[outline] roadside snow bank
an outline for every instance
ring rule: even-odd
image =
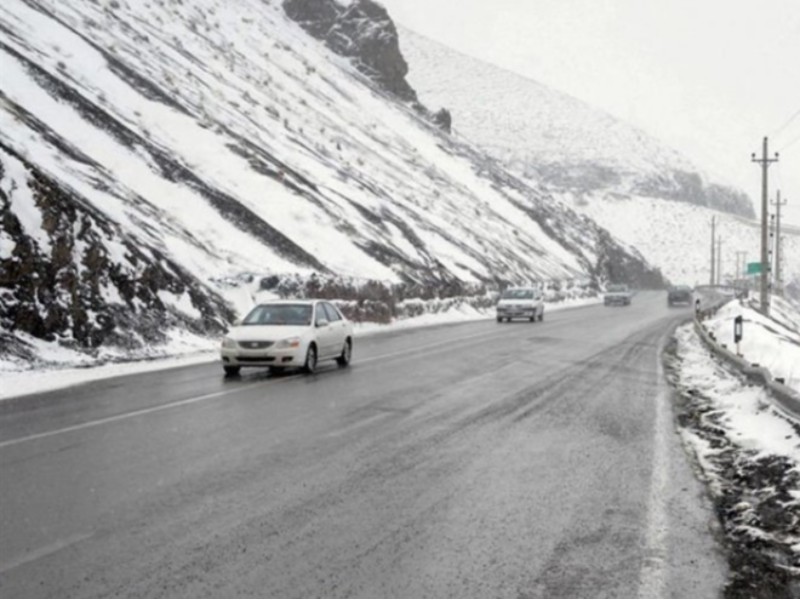
[[[151,357],[143,356],[136,360],[119,355],[107,353],[94,358],[31,337],[29,342],[38,344],[37,354],[52,360],[50,364],[37,366],[16,361],[0,360],[0,400],[74,386],[82,383],[131,374],[174,368],[215,361],[218,357],[217,352],[219,340],[189,337],[174,339],[167,348],[158,348]],[[370,323],[355,323],[356,336],[369,336],[391,331],[495,318],[493,308],[477,309],[466,302],[439,313],[429,313],[414,317],[394,320],[388,324]],[[598,298],[577,298],[547,304],[545,313],[599,303]],[[170,349],[174,355],[169,357]],[[53,365],[60,364],[62,369]]]
[[[774,408],[765,389],[749,384],[745,377],[716,361],[690,324],[678,329],[674,340],[666,355],[667,373],[677,390],[675,411],[684,443],[695,456],[710,489],[726,539],[731,574],[724,597],[796,597],[800,591],[800,437],[800,425]],[[719,318],[726,323],[739,306],[731,304],[726,318],[722,312]],[[746,318],[754,316],[748,311]]]
[[[743,337],[740,347],[741,354],[748,362],[757,364],[770,370],[773,377],[783,378],[788,386],[800,392],[800,307],[788,300],[775,296],[772,300],[770,317],[766,317],[750,306],[734,301],[725,305],[712,317],[705,322],[706,327],[712,332],[720,343],[727,345],[729,349],[735,349],[733,325],[735,317],[740,315],[744,318],[743,329]]]

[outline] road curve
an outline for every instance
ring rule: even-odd
[[[590,307],[546,314],[545,322],[501,324],[489,321],[406,331],[357,340],[352,367],[342,370],[332,366],[313,376],[272,376],[256,371],[225,381],[217,363],[105,380],[59,391],[0,402],[0,591],[2,597],[310,597],[716,596],[724,578],[724,567],[708,528],[713,519],[673,429],[668,392],[659,368],[659,352],[671,327],[688,313],[666,309],[664,293],[641,293],[627,308]]]

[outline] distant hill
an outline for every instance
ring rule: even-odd
[[[553,198],[559,205],[585,215],[636,250],[673,282],[703,283],[709,280],[711,218],[716,216],[723,241],[723,272],[726,277],[736,277],[736,252],[746,253],[750,261],[758,261],[760,242],[760,224],[754,220],[753,204],[743,193],[713,182],[678,152],[632,126],[573,97],[490,64],[472,58],[401,27],[399,33],[400,47],[409,65],[407,79],[422,102],[451,109],[454,135],[470,140],[527,183]],[[787,288],[800,297],[800,231],[787,226],[784,230],[784,271]]]
[[[400,47],[409,65],[408,81],[417,90],[421,101],[451,108],[454,130],[470,139],[512,171],[532,181],[545,184],[550,192],[570,194],[579,198],[585,194],[636,195],[686,202],[748,217],[754,217],[752,201],[740,191],[712,182],[684,156],[641,130],[577,99],[532,80],[462,54],[405,28],[400,29]]]

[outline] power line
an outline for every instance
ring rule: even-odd
[[[800,109],[798,109],[785,123],[771,134],[771,138],[775,136],[782,131],[796,119],[800,114]]]
[[[780,148],[778,152],[782,152],[784,151],[799,141],[800,141],[800,136],[795,137],[792,141]]]

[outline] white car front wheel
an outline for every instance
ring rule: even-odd
[[[307,351],[306,358],[303,368],[304,373],[312,374],[316,371],[318,358],[317,353],[316,346],[312,343],[309,347]]]
[[[352,343],[350,339],[347,339],[344,344],[341,355],[337,358],[337,362],[340,367],[344,367],[348,366],[351,360],[352,356]]]

